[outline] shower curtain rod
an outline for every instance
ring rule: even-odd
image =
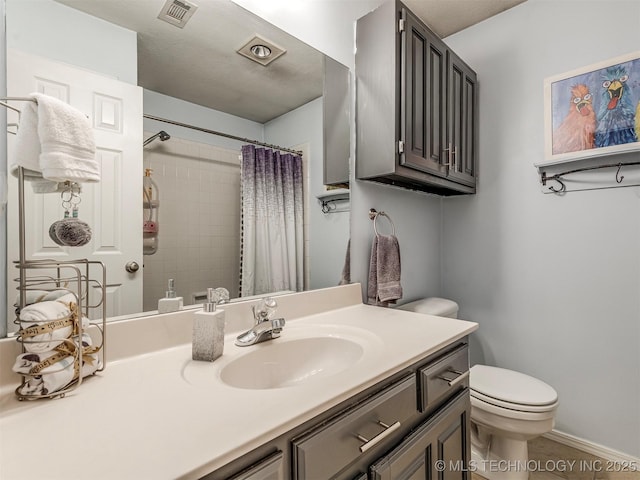
[[[143,114],[143,117],[148,119],[166,123],[199,131],[206,133],[224,137],[252,144],[270,148],[302,156],[303,152],[283,147],[254,140],[233,135],[203,128],[179,122],[147,114]]]

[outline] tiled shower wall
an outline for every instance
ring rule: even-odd
[[[193,304],[192,295],[203,292],[209,287],[226,287],[232,297],[238,297],[240,240],[240,171],[239,150],[232,150],[172,137],[164,142],[156,140],[144,149],[144,168],[153,168],[152,177],[158,186],[160,203],[159,212],[159,237],[158,250],[154,255],[144,255],[144,311],[156,310],[158,299],[164,297],[168,278],[174,278],[178,295],[183,297],[185,304]],[[145,131],[145,139],[154,134]]]

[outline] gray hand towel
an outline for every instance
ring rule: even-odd
[[[345,285],[351,283],[350,268],[350,238],[347,245],[345,258],[345,262],[343,268],[339,285]]]
[[[368,303],[372,305],[383,306],[388,306],[397,300],[402,298],[402,287],[400,282],[401,274],[401,266],[399,244],[397,239],[394,235],[387,236],[381,235],[377,235],[373,240],[370,262],[368,285]]]

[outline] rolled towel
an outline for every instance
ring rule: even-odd
[[[62,289],[58,290],[54,290],[50,291],[46,290],[27,290],[25,293],[25,306],[44,301],[51,301],[56,300],[61,297],[68,294],[70,292],[67,290]],[[20,300],[18,295],[16,298],[14,305],[17,309],[19,306]]]
[[[22,395],[46,395],[62,389],[78,378],[79,368],[77,371],[74,363],[75,359],[72,346],[66,344],[55,350],[39,353],[25,353],[17,356],[13,371],[25,376],[26,380],[18,389],[18,393]],[[101,366],[101,361],[96,348],[92,346],[91,337],[87,334],[82,334],[82,341],[83,354],[82,359],[82,374],[83,378],[96,372]],[[77,337],[74,342],[77,347]]]
[[[43,190],[57,191],[57,182],[73,181],[78,182],[98,182],[100,178],[100,168],[95,156],[95,142],[92,128],[88,120],[82,112],[55,98],[44,94],[34,93],[29,96],[37,100],[37,105],[30,102],[23,108],[18,133],[22,138],[17,143],[14,153],[15,160],[10,170],[16,176],[18,165],[25,168],[25,175],[30,180],[38,182],[39,177],[52,181],[51,185],[46,184],[38,186]],[[37,125],[34,134],[34,118]]]
[[[72,293],[68,293],[53,301],[44,301],[32,304],[22,309],[19,316],[20,330],[17,334],[22,338],[25,351],[32,353],[41,353],[53,350],[73,334],[74,330],[74,321],[71,315],[77,313],[76,296]],[[88,319],[82,317],[82,327],[86,329],[89,325]]]

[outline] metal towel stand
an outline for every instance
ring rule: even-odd
[[[83,329],[82,316],[90,317],[90,312],[98,312],[99,318],[90,322],[90,326],[99,332],[100,341],[94,349],[99,356],[102,365],[96,372],[103,371],[106,366],[106,268],[102,262],[84,259],[65,261],[45,260],[26,260],[25,237],[25,176],[23,167],[18,167],[18,210],[19,232],[19,260],[14,262],[19,270],[19,278],[14,279],[18,282],[19,299],[18,304],[20,312],[26,305],[26,293],[31,290],[41,290],[48,291],[64,289],[66,285],[73,285],[77,291],[68,291],[76,296],[77,304],[77,316],[71,337],[63,340],[62,344],[73,352],[74,366],[77,377],[64,387],[53,392],[38,394],[24,394],[19,392],[34,375],[22,375],[22,384],[16,388],[16,394],[19,400],[63,397],[82,383],[83,356],[82,339]],[[20,110],[4,102],[10,101],[31,102],[38,103],[33,97],[5,97],[0,99],[0,105],[20,114]],[[56,276],[45,275],[27,276],[27,270],[56,270]],[[37,343],[18,334],[16,338],[22,345],[22,352],[26,353],[25,344]],[[89,299],[89,290],[100,294],[99,301],[92,305]],[[91,275],[100,277],[101,281],[91,279]],[[18,315],[13,322],[19,324]],[[97,267],[99,273],[95,273]],[[40,371],[40,375],[46,375]]]

